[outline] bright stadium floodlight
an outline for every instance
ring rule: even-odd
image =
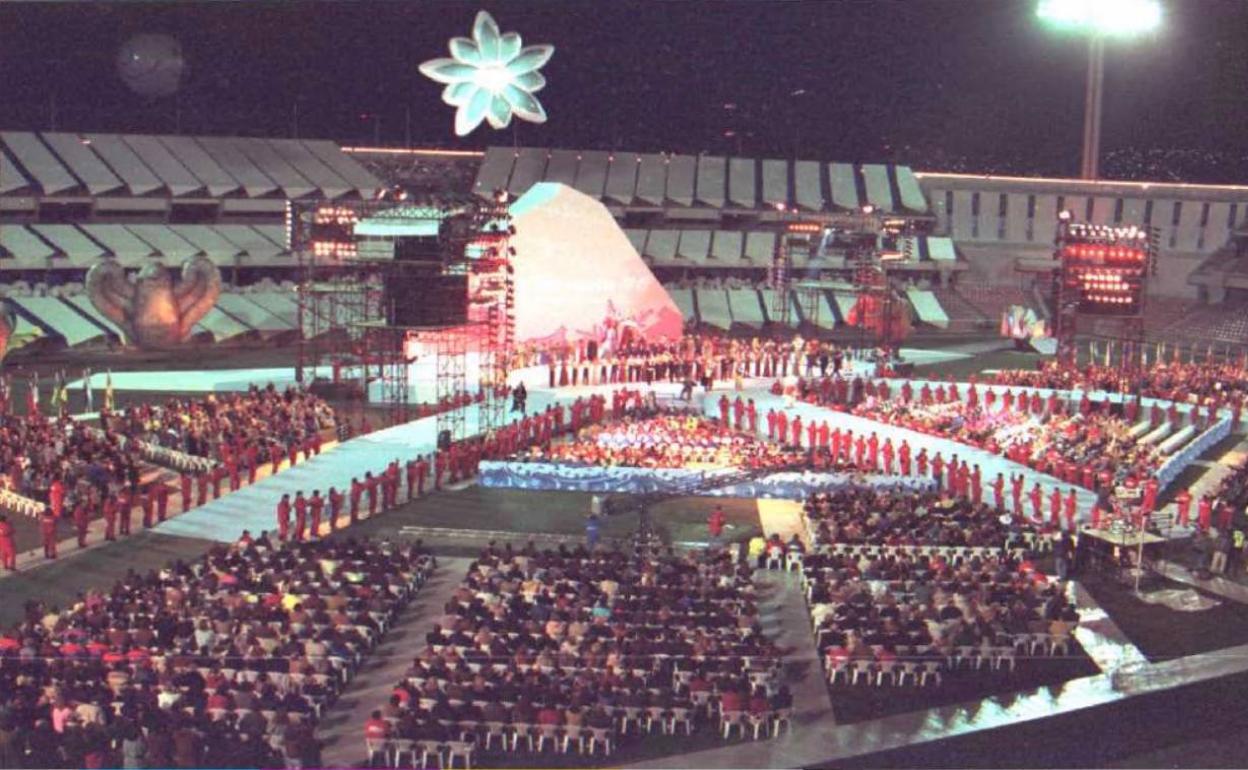
[[[1160,26],[1162,14],[1159,0],[1041,0],[1037,8],[1037,17],[1056,26],[1108,37],[1126,37],[1154,30]]]
[[[1087,34],[1089,39],[1089,63],[1085,96],[1085,114],[1080,178],[1093,180],[1099,178],[1099,158],[1103,93],[1105,39],[1110,38],[1125,38],[1152,31],[1161,26],[1162,12],[1159,0],[1038,0],[1037,15],[1040,19],[1059,28],[1073,30]]]

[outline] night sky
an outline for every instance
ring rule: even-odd
[[[463,3],[416,0],[360,0],[353,2],[127,2],[3,4],[0,13],[0,128],[291,136],[326,138],[340,141],[457,148],[502,144],[907,162],[920,168],[1054,174],[1077,171],[1087,42],[1044,27],[1034,17],[1034,2],[1018,0],[924,0],[857,2],[559,0]],[[1110,44],[1104,148],[1108,155],[1156,150],[1248,154],[1248,3],[1231,0],[1170,0],[1162,31],[1137,41]],[[445,54],[448,37],[468,34],[477,8],[492,11],[503,31],[518,31],[527,43],[553,43],[557,50],[544,72],[550,84],[538,94],[551,118],[542,127],[519,122],[501,133],[483,127],[465,140],[453,137],[451,108],[440,103],[440,86],[418,74],[418,63]],[[180,40],[189,69],[175,97],[148,100],[131,92],[116,74],[115,57],[124,40],[141,33],[166,33]]]

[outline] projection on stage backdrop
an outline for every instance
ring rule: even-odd
[[[445,103],[457,108],[454,125],[457,136],[466,136],[485,121],[494,129],[507,128],[513,116],[534,123],[545,123],[547,118],[543,107],[533,94],[545,87],[546,81],[539,71],[553,55],[554,47],[546,44],[523,47],[520,35],[515,32],[502,33],[490,13],[479,11],[473,24],[472,39],[457,36],[447,44],[452,57],[429,60],[419,66],[421,73],[434,81],[446,84],[441,97]]]
[[[510,207],[516,232],[510,241],[515,250],[516,338],[518,342],[597,341],[604,355],[637,335],[648,341],[677,338],[682,334],[683,316],[607,209],[597,200],[559,183],[537,183]]]

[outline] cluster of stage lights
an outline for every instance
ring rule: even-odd
[[[324,225],[354,226],[359,220],[359,213],[351,207],[331,206],[321,206],[314,211],[313,218],[314,224]]]
[[[1129,308],[1139,301],[1142,271],[1138,270],[1111,268],[1075,268],[1069,277],[1079,289],[1081,300],[1084,304],[1105,307]]]
[[[1114,292],[1122,292],[1129,291],[1131,286],[1124,278],[1124,276],[1116,272],[1096,271],[1089,271],[1082,274],[1081,278],[1085,290],[1094,290]]]
[[[346,258],[355,258],[358,254],[358,248],[354,242],[336,241],[314,241],[312,244],[312,253],[316,257],[339,259]]]
[[[1118,243],[1135,241],[1140,242],[1147,240],[1148,234],[1147,230],[1134,225],[1126,226],[1114,226],[1083,223],[1069,223],[1066,238],[1091,242]]]
[[[1079,243],[1063,245],[1062,257],[1076,263],[1091,264],[1102,264],[1136,266],[1141,266],[1145,264],[1149,255],[1146,249],[1134,247]]]
[[[354,229],[360,218],[358,211],[352,207],[327,205],[318,207],[312,212],[311,243],[311,250],[314,257],[326,259],[335,259],[354,258],[358,256],[358,249],[354,236]]]

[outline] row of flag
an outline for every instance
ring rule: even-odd
[[[63,371],[57,371],[48,404],[53,413],[61,413],[67,408],[69,397],[69,386]],[[39,414],[42,406],[40,385],[36,375],[31,374],[28,380],[26,404],[28,414]],[[6,414],[11,410],[13,389],[11,378],[7,374],[0,378],[0,406]],[[94,396],[91,370],[86,368],[82,375],[82,388],[87,412],[94,410]],[[115,396],[110,369],[105,376],[102,408],[106,411],[114,411]]]
[[[1142,368],[1151,364],[1159,365],[1167,363],[1167,351],[1169,347],[1169,363],[1184,363],[1182,348],[1176,344],[1168,346],[1165,341],[1153,343],[1151,359],[1148,343],[1110,340],[1102,342],[1091,340],[1088,345],[1089,360],[1093,363],[1100,361],[1105,368],[1111,366],[1116,353],[1120,364],[1137,362]],[[1243,350],[1240,355],[1239,368],[1241,372],[1248,371],[1248,350]],[[1186,364],[1198,361],[1198,348],[1194,345],[1188,350]],[[1212,361],[1216,352],[1212,343],[1208,343],[1203,360]],[[1225,361],[1229,363],[1232,358],[1232,349],[1228,346],[1221,352]]]

